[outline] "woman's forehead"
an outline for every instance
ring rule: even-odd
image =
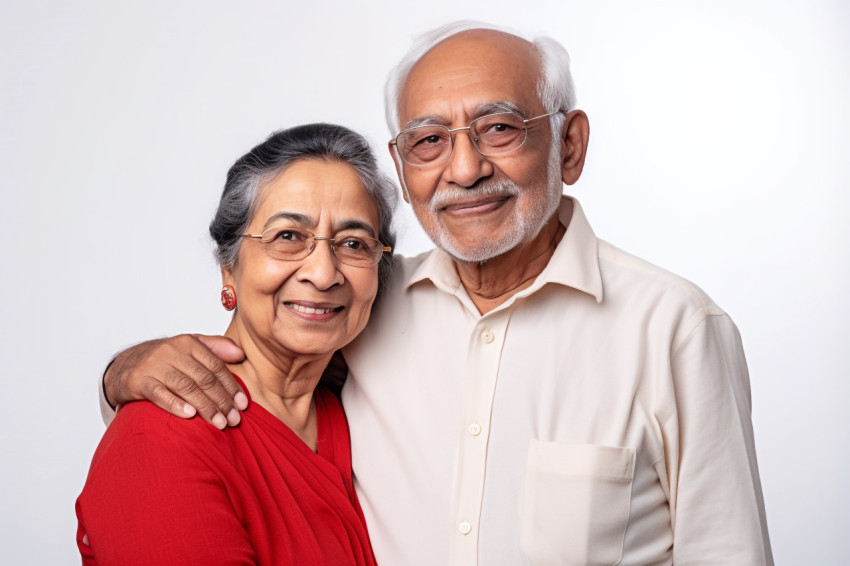
[[[354,168],[345,163],[315,159],[297,161],[281,173],[262,185],[258,206],[254,220],[264,224],[276,216],[307,225],[329,222],[335,224],[345,220],[356,220],[374,225],[378,224],[378,213],[377,206],[364,187]]]

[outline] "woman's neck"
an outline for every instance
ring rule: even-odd
[[[317,448],[317,427],[314,392],[332,355],[310,356],[286,355],[278,351],[270,352],[255,343],[240,326],[235,318],[225,334],[245,351],[245,359],[240,364],[228,364],[228,368],[242,379],[249,391],[251,399],[279,419],[310,447],[315,452]]]

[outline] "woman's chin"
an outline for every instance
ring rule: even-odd
[[[276,336],[272,339],[293,356],[319,356],[329,355],[346,345],[353,339],[341,336],[336,332],[329,332],[318,330],[297,330],[282,336]]]

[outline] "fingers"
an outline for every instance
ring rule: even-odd
[[[234,397],[236,393],[241,393],[241,389],[223,362],[211,352],[196,335],[181,335],[170,339],[158,347],[157,355],[162,354],[171,367],[163,371],[160,375],[162,383],[174,394],[196,409],[201,418],[219,428],[237,425],[241,419]],[[248,406],[246,397],[243,406]]]
[[[196,410],[203,419],[221,429],[225,428],[228,423],[226,415],[230,415],[236,425],[239,421],[238,412],[233,404],[232,399],[222,387],[216,387],[217,380],[214,375],[200,365],[191,368],[184,364],[180,369],[174,368],[163,376],[162,385],[171,393]]]
[[[201,417],[220,428],[227,425],[236,426],[240,421],[239,409],[247,408],[247,398],[227,368],[209,352],[197,352],[201,359],[193,360],[193,364],[184,366],[173,372],[167,374],[168,380],[165,385],[192,406],[196,408]]]
[[[196,409],[174,394],[165,386],[160,382],[152,378],[146,381],[145,392],[145,397],[160,408],[178,417],[189,418],[193,417],[196,413]]]
[[[222,361],[229,363],[237,363],[245,359],[244,353],[230,338],[215,336],[194,335],[197,339],[207,347],[212,357],[202,361],[212,372],[217,378],[219,383],[233,400],[238,410],[244,410],[248,404],[248,399],[237,382]]]
[[[104,381],[108,398],[114,402],[119,403],[146,398],[175,416],[187,418],[199,414],[203,419],[219,428],[237,425],[241,419],[238,409],[247,407],[247,398],[223,362],[205,345],[205,341],[214,344],[217,350],[224,349],[232,359],[234,352],[242,360],[241,351],[231,342],[221,338],[201,337],[190,335],[182,335],[144,343],[133,347],[120,354],[106,373]]]
[[[217,358],[226,363],[237,363],[244,360],[244,352],[229,338],[222,336],[209,336],[197,334],[193,336],[206,346]]]

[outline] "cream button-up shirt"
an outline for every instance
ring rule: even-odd
[[[694,285],[596,239],[576,200],[570,217],[562,204],[561,222],[569,227],[548,265],[532,285],[486,315],[480,315],[463,288],[450,258],[439,250],[402,260],[386,293],[379,300],[366,331],[344,352],[350,371],[342,396],[351,427],[354,474],[378,561],[389,566],[496,565],[772,565],[751,425],[749,380],[739,335],[731,319]]]

